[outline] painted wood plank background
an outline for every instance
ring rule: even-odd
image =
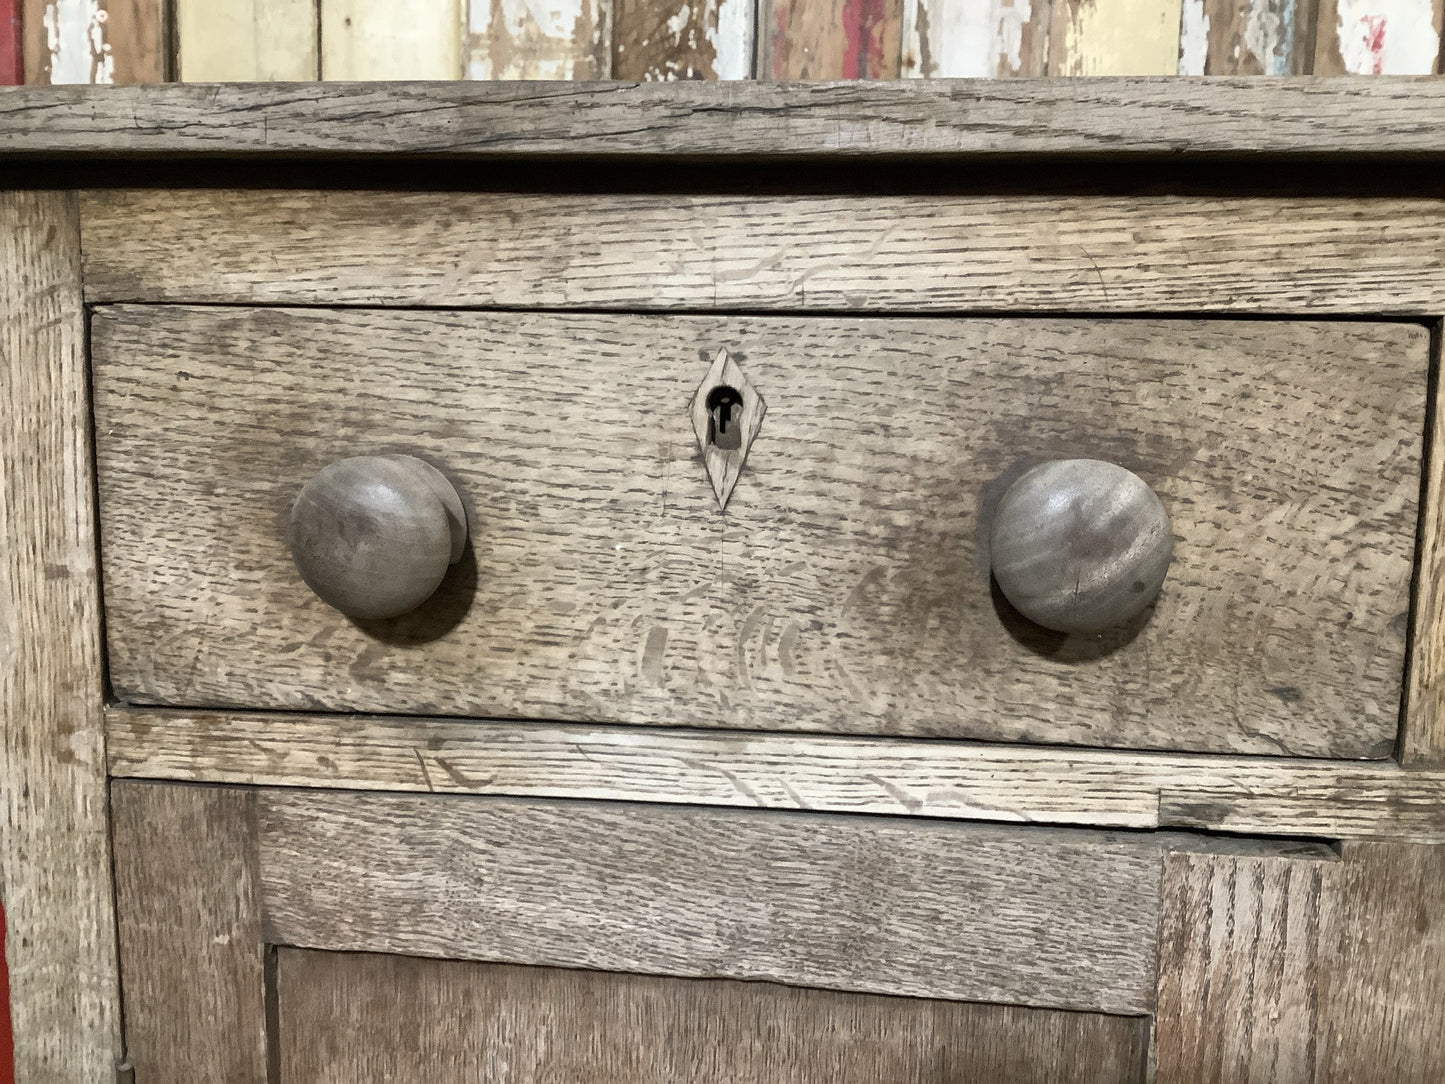
[[[187,82],[313,80],[319,78],[317,0],[175,0],[177,78]]]
[[[404,5],[371,0],[0,0],[0,82],[59,83],[141,83],[176,78],[188,81],[281,81],[317,79],[628,80],[804,80],[1145,75],[1431,74],[1440,71],[1445,0],[420,0]]]

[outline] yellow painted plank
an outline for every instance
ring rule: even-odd
[[[1173,75],[1178,72],[1181,0],[1056,0],[1050,32],[1048,75],[1061,76]]]
[[[175,0],[178,47],[178,74],[181,81],[202,82],[225,81],[311,81],[319,76],[317,0]]]
[[[321,78],[329,80],[390,80],[457,79],[461,77],[462,0],[409,0],[405,4],[389,0],[321,0]]]

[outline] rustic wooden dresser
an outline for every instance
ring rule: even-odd
[[[0,889],[8,915],[18,1081],[852,1082],[1437,1081],[1445,1077],[1445,626],[1441,416],[1435,405],[1445,288],[1445,82],[1102,80],[1050,83],[257,85],[0,92],[0,406]],[[1124,578],[1106,619],[1053,620],[1015,576],[1059,579],[1066,610],[1091,590],[1077,567],[1124,529],[1046,484],[1026,514],[1019,493],[1078,460],[1128,481],[1152,517],[1151,570]],[[401,526],[370,566],[345,564],[375,537],[371,513]]]

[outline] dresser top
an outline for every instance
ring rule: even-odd
[[[388,156],[464,160],[545,158],[724,160],[735,158],[889,160],[968,158],[1008,159],[1025,156],[1175,160],[1186,157],[1445,159],[1445,78],[1212,79],[1172,77],[819,83],[523,83],[497,82],[225,84],[0,89],[0,154],[13,159],[196,157],[303,159]]]

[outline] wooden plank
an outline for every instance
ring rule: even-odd
[[[177,31],[177,66],[179,79],[196,82],[254,81],[309,81],[319,78],[318,0],[174,0]]]
[[[85,346],[85,318],[80,291],[79,227],[74,197],[62,192],[6,192],[0,198],[0,539],[0,742],[0,878],[9,925],[8,958],[18,1080],[101,1080],[112,1075],[119,1047],[114,929],[110,898],[102,705],[101,655]]]
[[[86,193],[82,202],[87,300],[332,305],[491,306],[523,308],[746,309],[853,311],[1250,312],[1273,314],[1437,314],[1445,309],[1445,202],[1433,199],[993,196],[747,197],[644,195],[120,190]],[[1378,244],[1382,232],[1392,237],[1387,255]]]
[[[227,1081],[239,1084],[264,1084],[267,1080],[265,991],[252,794],[246,790],[125,782],[112,787],[115,867],[127,1052],[137,1079],[152,1084],[187,1084],[194,1081]]]
[[[5,961],[6,930],[3,903],[0,903],[0,1084],[14,1084],[14,1051],[9,991],[8,968]]]
[[[1003,80],[988,84],[914,80],[905,85],[759,82],[719,88],[695,81],[566,87],[486,83],[354,84],[297,90],[278,85],[210,86],[178,84],[141,91],[50,90],[7,94],[0,108],[0,150],[35,155],[125,156],[200,153],[248,158],[427,155],[486,160],[528,155],[622,159],[759,157],[869,161],[1033,155],[1147,158],[1179,164],[1198,154],[1347,161],[1385,156],[1433,161],[1445,159],[1445,83],[1405,79],[1263,82],[1247,79],[1141,81],[1124,78],[1075,83],[1043,80]]]
[[[390,0],[320,0],[320,60],[322,80],[457,80],[462,74],[462,14],[459,0],[411,0],[403,5]]]
[[[1387,756],[1394,748],[1413,557],[1428,336],[1418,325],[1305,322],[715,318],[140,307],[98,308],[92,318],[111,679],[118,696],[135,702],[699,725],[1304,755]],[[998,612],[983,547],[992,501],[1028,464],[1067,454],[1111,459],[1143,474],[1163,495],[1178,539],[1169,581],[1151,616],[1104,636],[1044,634]],[[298,580],[282,526],[299,484],[334,458],[380,449],[412,449],[446,463],[473,506],[474,550],[431,604],[390,624],[355,625],[325,605]],[[772,406],[724,520],[719,520],[685,406],[719,346],[727,346]],[[353,396],[362,356],[369,396]]]
[[[0,0],[0,85],[10,86],[23,84],[24,50],[24,41],[21,17],[24,0]]]
[[[1285,76],[1306,74],[1312,61],[1314,2],[1306,0],[1183,0],[1179,68],[1180,75],[1256,75]]]
[[[908,77],[985,78],[1016,76],[1037,77],[1046,75],[1049,52],[1049,30],[1053,16],[1053,0],[989,0],[985,4],[955,0],[904,0],[902,14],[903,55],[902,74]]]
[[[1319,988],[1330,1030],[1322,1063],[1322,1078],[1331,1081],[1391,1080],[1406,1084],[1430,1084],[1445,1077],[1445,1053],[1438,1039],[1445,1028],[1445,848],[1376,843],[1346,843],[1339,898],[1334,917],[1339,933],[1339,947],[1332,960],[1330,980]]]
[[[1331,930],[1322,926],[1322,898],[1336,890],[1342,863],[1309,857],[1182,853],[1165,855],[1160,948],[1158,1008],[1155,1016],[1159,1084],[1186,1084],[1209,1081],[1255,1084],[1317,1080],[1324,1040],[1320,1001],[1330,966]]]
[[[724,980],[686,980],[388,956],[281,949],[278,959],[278,997],[281,1019],[281,1064],[285,1079],[327,1084],[367,1079],[420,1080],[449,1084],[494,1079],[646,1084],[722,1079],[737,1084],[928,1084],[960,1080],[1116,1084],[1141,1080],[1148,1019],[997,1005],[890,998]]]
[[[607,79],[611,74],[611,3],[606,0],[562,0],[545,7],[519,0],[469,0],[466,51],[466,78],[477,80],[534,80],[541,79],[574,80]]]
[[[1215,1081],[1437,1081],[1445,1071],[1445,1055],[1437,1041],[1445,1020],[1445,905],[1439,887],[1445,871],[1445,847],[1345,842],[1341,862],[1279,857],[1171,854],[1165,857],[1157,1020],[1158,1080],[1163,1084]]]
[[[388,791],[582,798],[1145,829],[1171,827],[1277,836],[1380,837],[1445,843],[1445,772],[1403,771],[1392,762],[1347,763],[1269,758],[1233,758],[755,733],[737,734],[671,729],[638,732],[634,728],[320,715],[160,711],[114,708],[107,714],[110,769],[113,775],[181,780]]]
[[[1319,0],[1318,31],[1313,73],[1319,75],[1359,74],[1372,75],[1427,75],[1437,72],[1441,46],[1442,21],[1445,17],[1445,0]]]
[[[744,80],[754,75],[755,6],[747,0],[614,0],[612,73],[615,79],[644,81],[703,80]]]
[[[900,73],[901,40],[904,0],[763,0],[759,8],[758,76],[777,80],[800,79],[897,79]]]
[[[1178,71],[1181,13],[1181,0],[1115,0],[1101,5],[1093,0],[1054,0],[1051,7],[1052,20],[1049,32],[1048,75],[1053,76],[1111,76],[1176,75]]]
[[[25,70],[27,83],[43,85],[76,84],[157,84],[165,79],[169,53],[167,27],[162,0],[24,0]]]
[[[264,791],[260,800],[260,844],[266,941],[298,947],[377,952],[691,977],[760,980],[848,991],[1138,1014],[1152,1007],[1160,861],[1159,842],[1150,836],[789,814],[584,803]]]

